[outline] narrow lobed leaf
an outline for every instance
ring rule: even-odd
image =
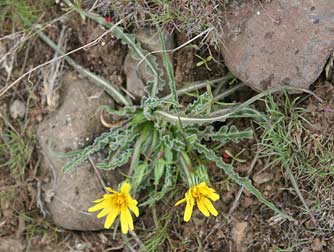
[[[253,186],[251,181],[247,178],[243,178],[238,175],[238,174],[234,172],[232,165],[226,163],[211,150],[209,149],[205,146],[199,143],[196,143],[194,148],[201,154],[205,156],[205,158],[213,162],[215,162],[218,167],[223,169],[226,174],[238,184],[245,187],[246,189],[260,200],[260,202],[264,204],[272,210],[282,217],[286,219],[293,220],[293,218],[277,208],[276,206],[265,198],[260,191]]]

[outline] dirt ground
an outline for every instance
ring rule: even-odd
[[[142,218],[135,223],[138,238],[145,242],[158,233],[153,228],[152,213],[162,217],[161,221],[162,226],[159,235],[165,238],[156,251],[174,251],[251,252],[268,251],[273,252],[294,251],[299,252],[334,251],[334,195],[332,189],[334,178],[332,154],[334,150],[334,83],[323,74],[311,88],[322,101],[310,95],[299,95],[298,107],[305,109],[304,116],[308,123],[297,133],[301,142],[306,143],[305,147],[314,170],[321,166],[328,167],[327,173],[320,178],[314,177],[315,171],[305,174],[294,168],[293,172],[306,203],[312,206],[313,219],[303,206],[281,166],[268,166],[268,158],[255,155],[262,130],[256,125],[247,120],[236,121],[240,127],[252,127],[257,136],[252,140],[230,145],[221,150],[222,155],[226,149],[234,153],[241,153],[240,157],[245,163],[235,162],[235,169],[241,176],[250,176],[258,188],[266,198],[295,218],[295,221],[281,221],[272,217],[272,211],[263,205],[247,191],[242,190],[239,198],[240,188],[226,177],[219,169],[210,164],[210,176],[214,187],[221,196],[215,207],[221,212],[217,218],[205,218],[196,211],[190,223],[183,223],[182,218],[183,212],[172,205],[182,195],[182,191],[163,200],[153,209],[142,210]],[[10,164],[6,163],[12,153],[0,152],[0,252],[48,252],[75,251],[79,252],[120,251],[139,251],[129,249],[136,239],[123,236],[113,231],[84,232],[64,230],[54,225],[49,216],[44,216],[41,206],[41,184],[50,180],[49,175],[40,171],[41,153],[35,136],[37,126],[50,112],[56,110],[62,101],[62,86],[56,89],[58,94],[52,102],[53,106],[48,103],[43,84],[48,74],[48,67],[33,72],[0,98],[0,110],[1,114],[0,127],[1,136],[0,141],[1,146],[8,142],[8,130],[14,131],[24,141],[25,150],[21,150],[20,142],[16,147],[23,159],[17,160],[23,168],[13,171]],[[125,78],[122,66],[128,49],[119,43],[112,35],[108,35],[90,48],[74,53],[73,59],[86,68],[120,86],[125,86]],[[219,53],[210,47],[195,48],[195,46],[178,50],[174,55],[176,78],[178,84],[224,76],[227,72]],[[31,33],[31,38],[15,51],[12,62],[13,68],[0,72],[0,88],[4,87],[19,77],[26,71],[54,57],[54,51]],[[70,15],[65,22],[67,29],[67,52],[85,44],[102,34],[103,30],[90,20],[82,21],[77,15]],[[22,116],[14,119],[9,108],[16,100],[22,101],[25,108]],[[63,26],[57,23],[47,28],[45,33],[56,42],[61,32]],[[19,39],[26,39],[19,34],[12,39],[0,40],[0,50],[9,50]],[[245,88],[239,93],[230,99],[240,101],[255,94],[250,88]],[[194,54],[207,58],[211,51],[216,61],[210,61],[207,66],[195,66],[199,60]],[[329,161],[323,161],[317,158],[319,154],[327,152]],[[74,69],[65,64],[62,70],[62,76]],[[180,44],[185,39],[181,34],[177,34],[175,43]],[[0,38],[8,35],[9,29],[0,31]],[[276,95],[278,103],[284,100],[282,95]],[[260,102],[255,105],[261,110],[264,104]],[[298,95],[290,95],[291,100]],[[61,83],[61,77],[56,81]]]

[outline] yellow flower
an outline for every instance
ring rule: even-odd
[[[106,187],[106,190],[112,194],[104,194],[103,198],[93,201],[96,205],[88,209],[88,212],[93,212],[103,209],[97,216],[97,218],[101,218],[107,215],[104,225],[106,229],[110,228],[117,216],[120,215],[121,227],[122,233],[127,234],[129,229],[132,230],[134,229],[132,216],[129,210],[130,209],[138,218],[139,214],[139,210],[137,206],[138,202],[134,199],[133,199],[129,193],[131,188],[130,184],[126,182],[122,184],[120,192],[115,191],[109,187]]]
[[[196,202],[198,209],[207,217],[209,217],[211,213],[212,215],[217,217],[218,213],[217,211],[213,205],[210,200],[215,201],[219,199],[219,195],[215,192],[215,190],[207,186],[205,182],[203,182],[198,185],[190,188],[185,194],[185,198],[181,199],[174,205],[177,206],[182,203],[186,202],[186,206],[184,214],[184,221],[188,222],[190,220],[193,210],[195,203]]]

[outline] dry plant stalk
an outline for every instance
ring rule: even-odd
[[[4,69],[6,73],[7,77],[6,78],[7,82],[10,79],[14,66],[16,59],[17,52],[19,48],[26,39],[26,35],[23,33],[17,33],[13,34],[9,35],[11,36],[6,36],[6,40],[0,40],[0,69]],[[8,43],[5,42],[8,41]]]
[[[53,59],[55,60],[46,68],[42,70],[43,80],[43,94],[45,95],[44,99],[47,105],[48,111],[55,111],[59,104],[59,100],[60,96],[59,92],[60,84],[60,76],[62,76],[64,64],[64,58],[59,58],[59,52],[55,51]],[[58,45],[60,49],[66,51],[67,39],[66,32],[66,28],[64,25],[58,39]]]

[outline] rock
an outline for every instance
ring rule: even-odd
[[[227,10],[228,15],[223,37],[224,45],[222,49],[226,65],[237,77],[254,89],[260,91],[279,86],[286,85],[302,88],[307,88],[318,78],[334,48],[334,1],[330,0],[307,1],[301,0],[278,0],[269,2],[246,1],[238,8]]]
[[[128,91],[137,98],[145,95],[145,85],[143,81],[139,75],[137,71],[137,67],[138,61],[133,59],[130,55],[127,55],[125,59],[124,66],[124,71],[126,75],[126,86]],[[145,73],[144,67],[141,66],[139,71]]]
[[[25,116],[26,110],[26,105],[21,101],[17,99],[11,104],[9,110],[10,110],[10,114],[13,119],[22,118]]]
[[[139,65],[140,61],[133,59],[129,51],[125,59],[124,66],[124,71],[127,79],[126,84],[127,90],[136,97],[141,97],[145,95],[145,86],[148,80],[152,80],[152,76],[147,73],[145,63],[143,62]],[[159,34],[156,30],[148,28],[139,29],[133,34],[136,38],[141,44],[144,49],[150,52],[158,51],[162,51],[162,46],[159,38]],[[166,47],[167,50],[174,48],[174,44],[173,35],[164,34]],[[157,56],[157,61],[159,65],[160,69],[164,70],[161,53],[156,53],[153,55]],[[173,59],[171,54],[169,54],[171,63],[173,63]],[[166,74],[163,75],[166,77]]]
[[[321,251],[325,251],[323,250],[326,245],[326,242],[319,239],[320,238],[315,238],[312,243],[311,245],[312,251],[316,252]]]
[[[55,224],[65,229],[80,230],[98,230],[103,228],[103,220],[95,218],[95,214],[87,214],[87,209],[92,205],[92,201],[100,197],[104,193],[93,169],[89,163],[84,163],[69,174],[64,174],[62,170],[64,166],[70,159],[60,158],[54,152],[58,152],[62,153],[81,148],[92,142],[94,138],[104,130],[100,122],[98,110],[100,105],[110,103],[110,98],[103,94],[100,88],[86,80],[78,78],[75,74],[69,74],[64,78],[63,102],[57,111],[50,114],[38,127],[37,134],[44,159],[42,167],[42,170],[51,170],[51,176],[52,180],[48,186],[45,194],[46,204],[49,211]],[[104,176],[106,182],[110,182],[112,187],[116,185],[121,181],[116,173],[112,173],[112,178]]]
[[[249,170],[251,166],[250,163],[242,163],[244,164],[240,164],[235,168],[238,173],[247,173]]]
[[[248,223],[244,221],[238,222],[240,221],[238,221],[234,223],[232,230],[232,238],[234,242],[235,248],[236,246],[236,251],[243,252],[247,250],[247,247],[242,244],[244,244],[244,240],[246,237],[247,232],[246,232],[248,225]]]
[[[274,179],[274,174],[267,172],[258,172],[253,175],[253,179],[254,183],[259,184],[259,185],[265,183],[266,183]]]
[[[0,240],[0,252],[23,252],[25,248],[23,244],[22,244],[20,240],[15,239],[6,237],[1,237]]]
[[[240,204],[242,206],[240,207],[246,208],[247,208],[247,209],[253,205],[254,205],[254,201],[249,197],[243,197]]]

